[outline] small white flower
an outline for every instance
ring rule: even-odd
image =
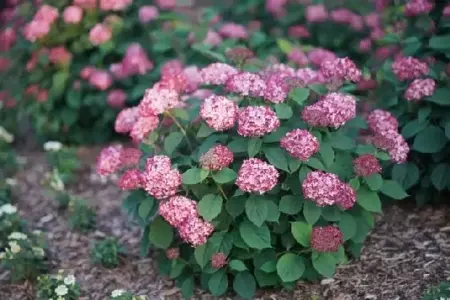
[[[25,234],[20,232],[12,232],[8,237],[8,239],[17,240],[25,240],[29,237]]]
[[[111,295],[113,298],[118,297],[124,294],[126,291],[122,289],[119,289],[112,291]]]
[[[54,152],[61,150],[63,146],[63,144],[57,141],[49,141],[45,143],[44,144],[43,146],[45,151],[56,151]]]
[[[5,181],[7,185],[12,186],[14,186],[18,185],[18,181],[16,179],[12,178],[7,178]]]
[[[76,280],[75,276],[73,275],[68,275],[68,276],[64,278],[64,284],[68,285],[72,285],[75,284]]]
[[[0,252],[0,260],[6,258],[6,253],[4,252]]]
[[[59,296],[63,296],[67,294],[68,292],[68,288],[64,285],[60,285],[56,288],[55,289],[55,293]]]
[[[14,136],[7,131],[4,127],[0,126],[0,138],[4,140],[7,143],[12,143],[14,140]]]
[[[40,230],[33,230],[33,234],[38,236],[42,234],[42,231]]]
[[[58,170],[55,169],[50,176],[50,186],[53,190],[58,191],[64,191],[64,184],[59,174]]]
[[[65,300],[65,298],[61,297],[59,297],[55,300]]]
[[[43,249],[39,247],[32,247],[32,248],[34,255],[35,255],[42,258],[43,257],[45,256],[45,253]]]
[[[16,241],[13,241],[8,243],[10,247],[10,251],[15,254],[20,252],[21,251],[21,247],[20,246]]]
[[[14,206],[10,204],[4,204],[4,205],[0,207],[0,212],[2,212],[6,214],[13,214],[17,212],[17,208]]]

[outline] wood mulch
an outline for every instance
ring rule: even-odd
[[[112,290],[122,288],[127,289],[151,299],[181,299],[173,282],[157,275],[157,270],[151,257],[143,258],[138,257],[139,228],[127,220],[120,207],[125,194],[119,191],[113,182],[101,182],[90,167],[80,174],[77,181],[69,188],[73,193],[85,199],[97,209],[97,230],[88,234],[75,233],[68,228],[65,214],[57,209],[55,202],[44,191],[40,184],[43,174],[48,170],[43,153],[26,153],[27,163],[17,177],[19,183],[15,190],[15,201],[22,215],[33,229],[39,229],[46,232],[49,245],[51,271],[63,269],[77,277],[82,289],[82,300],[107,299]],[[323,280],[314,284],[301,282],[294,291],[260,291],[258,299],[319,299],[353,300],[366,299],[389,300],[413,300],[420,299],[427,288],[450,276],[450,207],[444,205],[416,208],[412,205],[404,204],[399,206],[390,206],[385,208],[383,216],[377,217],[377,225],[366,241],[361,258],[339,268],[334,278]],[[119,267],[112,270],[90,264],[90,248],[92,241],[108,235],[117,236],[129,252]],[[33,299],[32,285],[26,283],[20,284],[11,284],[8,280],[8,272],[0,269],[0,300]],[[86,161],[93,163],[97,149],[82,151]],[[214,299],[198,289],[195,299]]]

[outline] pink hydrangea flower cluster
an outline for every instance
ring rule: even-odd
[[[104,11],[121,11],[128,7],[133,1],[134,0],[100,0],[100,9]]]
[[[227,257],[224,253],[220,252],[212,255],[211,262],[211,264],[212,268],[217,269],[219,269],[227,265]]]
[[[128,147],[127,148],[123,148],[120,155],[121,162],[121,166],[126,167],[133,167],[138,165],[142,155],[142,151],[136,148],[132,148]]]
[[[203,84],[214,85],[221,85],[225,84],[230,77],[238,73],[237,69],[227,64],[221,63],[212,63],[206,67],[201,70],[200,73],[202,80]]]
[[[179,186],[181,185],[181,176],[180,172],[176,169],[172,169],[170,158],[166,156],[161,155],[157,155],[147,159],[146,164],[145,170],[142,174],[142,184],[145,191],[155,198],[159,200],[168,198],[175,195]]]
[[[141,116],[148,117],[154,115],[158,115],[163,113],[168,110],[172,109],[176,107],[180,104],[180,97],[179,93],[175,90],[156,85],[150,89],[147,89],[141,102],[139,105],[139,111]]]
[[[410,84],[404,94],[406,100],[411,101],[418,101],[424,98],[425,97],[433,95],[434,91],[435,91],[436,85],[435,80],[431,78],[426,78],[428,79],[416,79],[410,83]]]
[[[428,65],[424,62],[423,62],[413,57],[410,56],[406,57],[397,57],[392,64],[392,68],[393,72],[397,77],[400,81],[408,80],[412,80],[424,75],[428,73],[429,69]]]
[[[297,48],[293,48],[287,56],[288,60],[294,63],[299,66],[304,66],[308,64],[308,58],[304,52],[301,49]]]
[[[320,5],[311,5],[306,8],[306,20],[310,23],[318,23],[326,21],[328,18],[328,12],[326,8],[323,4],[318,4]]]
[[[319,151],[319,144],[318,139],[309,132],[309,131],[301,129],[296,129],[287,133],[280,141],[280,146],[284,149],[292,156],[303,161],[307,161],[310,157]]]
[[[118,187],[122,190],[132,190],[141,188],[142,184],[141,173],[139,169],[129,169],[124,172],[119,178],[117,183]]]
[[[146,52],[139,43],[133,43],[128,46],[125,54],[121,62],[110,65],[110,70],[113,75],[118,79],[123,79],[135,75],[143,75],[153,69],[154,65],[152,61],[148,57]]]
[[[238,128],[237,130],[238,134],[247,137],[255,137],[262,136],[268,133],[275,131],[280,125],[280,121],[277,116],[275,112],[270,107],[264,106],[249,106],[241,109],[238,113]]]
[[[176,259],[180,256],[180,252],[179,248],[168,248],[166,251],[166,257],[171,260],[175,260]]]
[[[96,8],[97,6],[97,0],[73,0],[73,5],[79,6],[85,9],[89,9]]]
[[[381,172],[382,168],[378,160],[374,155],[370,154],[365,154],[360,156],[353,160],[353,165],[356,175],[366,177],[376,174]]]
[[[237,117],[238,111],[238,107],[236,103],[223,96],[211,95],[203,101],[200,111],[200,117],[206,122],[208,126],[218,131],[223,131],[229,129],[233,127]]]
[[[111,86],[113,82],[113,78],[109,72],[104,70],[94,69],[90,75],[88,79],[90,85],[96,88],[101,91],[105,91],[107,89]]]
[[[103,149],[102,150],[97,159],[96,170],[99,175],[106,176],[110,175],[118,171],[122,168],[134,167],[138,164],[142,153],[140,150],[133,148],[124,148],[120,145],[113,145],[115,146],[110,146]],[[131,184],[132,178],[141,178],[136,174],[137,170],[132,172],[126,172],[125,171],[126,175],[124,174],[119,181],[119,186],[123,189],[132,189],[140,187],[140,179],[136,182],[132,183]],[[130,187],[135,186],[132,188]]]
[[[177,6],[177,0],[157,0],[155,1],[159,8],[166,10],[170,10],[176,8]]]
[[[114,146],[110,146],[103,149],[99,155],[97,159],[96,171],[100,175],[105,176],[110,175],[116,172],[120,167],[122,162],[121,158],[122,146],[120,145],[116,145]]]
[[[65,23],[72,24],[76,24],[80,23],[83,17],[83,11],[81,7],[72,5],[74,6],[70,6],[66,7],[63,13],[63,18]]]
[[[214,229],[212,224],[201,219],[198,214],[197,209],[197,204],[195,201],[183,196],[174,196],[165,201],[162,201],[159,206],[159,213],[165,220],[179,231],[180,237],[188,243],[194,246],[198,246],[206,243],[208,237],[213,233]]]
[[[444,15],[442,16],[449,17],[450,15],[450,4],[449,4],[445,6],[442,13]]]
[[[39,9],[34,16],[30,23],[24,26],[23,32],[26,39],[33,42],[37,40],[46,36],[50,32],[51,26],[56,20],[59,15],[58,9],[49,5],[43,4]]]
[[[158,18],[159,14],[158,8],[155,6],[150,5],[146,5],[139,8],[139,19],[141,23],[148,23]]]
[[[302,112],[302,117],[305,122],[311,126],[318,127],[329,127],[338,128],[342,126],[347,122],[355,117],[356,113],[356,101],[353,96],[335,92],[326,95],[317,102],[304,108]]]
[[[222,37],[216,31],[209,29],[205,37],[201,42],[204,44],[211,46],[216,46],[220,45],[223,41]],[[188,38],[191,43],[193,43],[196,41],[194,32],[191,32]]]
[[[266,86],[265,82],[262,77],[258,74],[249,72],[242,72],[236,74],[229,77],[226,83],[226,88],[228,91],[241,94],[243,96],[247,96],[258,97],[263,96]]]
[[[139,116],[135,123],[133,125],[130,132],[130,136],[135,142],[139,142],[143,140],[148,134],[156,129],[159,125],[159,120],[158,116],[154,115],[149,115],[147,116]]]
[[[308,173],[305,179],[302,183],[302,190],[305,198],[315,202],[319,206],[324,206],[337,205],[344,209],[350,209],[356,201],[356,196],[355,192],[350,185],[340,180],[337,175],[320,171],[313,171]]]
[[[323,62],[328,61],[333,61],[337,58],[336,54],[326,49],[320,48],[316,48],[308,52],[308,58],[311,64],[312,64],[317,67],[320,67]]]
[[[327,80],[320,71],[317,71],[310,68],[301,68],[303,69],[298,69],[296,73],[296,78],[301,82],[301,86],[307,86],[305,85],[316,84],[325,83],[328,81]]]
[[[244,39],[244,40],[248,39],[249,34],[248,33],[247,29],[243,26],[239,24],[235,23],[226,23],[221,26],[219,30],[219,34],[226,38],[237,39]]]
[[[16,34],[14,29],[10,27],[1,30],[0,33],[0,51],[7,51],[13,46],[16,41]]]
[[[259,159],[255,158],[251,158],[244,161],[238,172],[238,177],[236,181],[236,185],[243,191],[253,193],[257,193],[262,194],[269,191],[274,188],[278,181],[279,173],[275,167]]]
[[[133,126],[137,121],[139,117],[139,108],[137,107],[134,107],[130,108],[126,108],[121,111],[117,116],[115,122],[115,131],[118,133],[128,133],[132,130]]]
[[[226,51],[226,55],[230,60],[239,64],[244,62],[249,59],[253,58],[255,56],[254,52],[249,49],[245,47],[236,47],[230,49]]]
[[[127,97],[126,93],[123,90],[119,89],[114,89],[109,92],[107,96],[107,102],[110,107],[115,108],[123,108],[125,104]]]
[[[89,33],[89,40],[93,45],[97,46],[105,43],[109,41],[112,37],[112,31],[110,27],[104,24],[100,23],[97,23],[93,28],[92,27]]]
[[[72,54],[63,46],[57,46],[59,47],[50,48],[48,57],[50,62],[54,64],[66,65],[67,64],[72,60]]]
[[[314,227],[312,232],[311,241],[311,246],[315,251],[322,252],[338,252],[339,248],[343,243],[343,234],[338,227],[331,225],[323,227]]]
[[[289,76],[281,72],[275,72],[265,77],[265,83],[266,87],[264,91],[264,99],[269,102],[276,103],[280,103],[285,101],[289,93],[291,88],[288,81]]]
[[[410,16],[408,17],[421,15],[423,14],[427,14],[432,10],[434,6],[434,2],[431,0],[409,0],[406,4],[404,10],[405,17],[406,16]]]
[[[356,66],[354,62],[347,57],[343,58],[338,58],[334,60],[330,61],[324,61],[321,65],[320,71],[325,77],[333,82],[338,82],[349,81],[356,82],[360,81],[362,75],[360,70]]]
[[[288,34],[290,37],[297,38],[306,38],[310,37],[310,34],[308,30],[305,26],[299,25],[293,25],[295,26],[290,26],[288,29]]]
[[[199,160],[199,163],[202,169],[213,171],[218,171],[223,169],[229,166],[233,162],[234,156],[232,151],[225,146],[221,145],[216,145],[207,151],[206,153],[202,154]]]

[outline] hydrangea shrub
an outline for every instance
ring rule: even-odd
[[[57,299],[64,299],[75,300],[79,299],[80,293],[80,285],[76,281],[75,276],[71,274],[64,277],[64,270],[59,270],[57,275],[43,275],[38,277],[37,290],[36,297],[38,300]]]
[[[380,192],[398,199],[407,195],[396,182],[382,179],[380,161],[391,159],[388,154],[368,144],[359,144],[348,133],[368,126],[363,118],[356,116],[356,97],[344,92],[349,82],[361,80],[361,72],[349,58],[341,58],[321,64],[321,70],[295,69],[282,64],[265,66],[257,72],[244,71],[245,59],[233,65],[215,62],[200,70],[200,87],[208,87],[207,95],[198,92],[185,97],[187,84],[175,78],[169,86],[163,80],[147,90],[140,105],[121,111],[116,120],[116,129],[140,144],[139,150],[113,145],[103,149],[98,158],[97,171],[103,177],[119,171],[118,187],[132,191],[123,206],[143,229],[141,252],[146,256],[149,247],[160,249],[158,260],[161,273],[175,280],[183,295],[189,299],[196,280],[215,297],[232,289],[242,297],[252,299],[257,287],[279,286],[292,287],[300,279],[311,280],[333,276],[336,266],[347,261],[349,255],[358,255],[363,242],[374,223],[374,214],[381,212]]]
[[[390,122],[392,126],[397,128],[412,150],[405,163],[394,165],[390,172],[393,179],[401,183],[403,188],[413,190],[418,203],[422,204],[428,201],[439,199],[441,193],[450,190],[450,163],[449,158],[450,142],[450,120],[449,116],[450,108],[450,67],[450,6],[442,2],[412,0],[406,2],[403,10],[399,10],[390,18],[402,18],[406,20],[402,30],[390,34],[386,42],[392,44],[400,50],[393,59],[388,59],[378,72],[377,77],[380,84],[377,96],[379,107],[389,111],[392,116],[388,116],[389,112],[384,112],[386,118],[397,118],[396,123]]]

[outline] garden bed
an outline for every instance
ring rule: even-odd
[[[71,192],[85,199],[97,209],[97,223],[96,230],[88,234],[83,234],[72,231],[68,228],[65,213],[59,212],[53,199],[45,194],[40,182],[48,166],[43,153],[27,153],[23,154],[27,161],[22,171],[17,175],[18,185],[15,190],[16,203],[22,215],[33,229],[40,229],[46,233],[49,245],[51,268],[55,271],[61,268],[76,276],[82,288],[82,299],[105,299],[110,292],[115,289],[124,288],[152,299],[181,299],[178,290],[170,280],[158,276],[155,264],[152,258],[139,258],[139,228],[128,222],[120,207],[125,194],[119,191],[113,182],[102,183],[90,167],[86,168],[70,188]],[[377,224],[367,240],[363,249],[361,258],[339,268],[333,279],[327,279],[315,284],[299,283],[294,292],[283,291],[279,293],[267,291],[259,293],[258,297],[265,299],[402,299],[412,300],[421,298],[426,288],[450,276],[450,208],[444,205],[418,208],[405,204],[386,207],[383,217],[378,219]],[[93,240],[101,238],[106,235],[118,236],[129,252],[119,267],[111,270],[100,266],[93,266],[90,260],[90,246]],[[0,299],[34,299],[31,284],[9,284],[8,275],[4,270],[0,270]],[[94,162],[98,149],[82,150],[83,161],[89,166]],[[210,299],[198,289],[196,293],[198,299]]]

